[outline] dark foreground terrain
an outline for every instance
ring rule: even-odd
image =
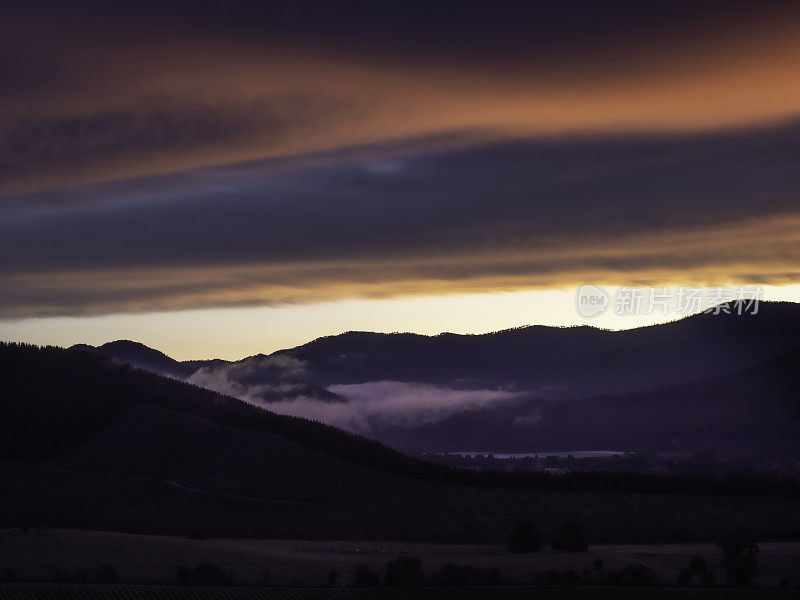
[[[779,590],[782,579],[796,592],[800,582],[796,567],[800,543],[760,543],[758,556],[759,570],[749,594],[728,587],[724,580],[721,549],[712,544],[592,545],[586,552],[566,553],[545,549],[529,554],[512,553],[505,545],[458,545],[364,541],[314,541],[250,539],[205,539],[69,530],[0,530],[0,567],[13,570],[17,583],[0,584],[0,595],[24,598],[170,598],[174,597],[287,598],[377,598],[402,596],[383,584],[388,563],[400,556],[420,558],[422,578],[401,597],[438,598],[634,598],[636,585],[613,585],[608,578],[634,564],[653,572],[647,583],[646,598],[752,598],[773,596],[760,590]],[[467,591],[436,579],[446,564],[472,567],[476,573],[497,572],[497,582],[475,585],[477,591]],[[204,585],[180,586],[179,569],[204,562],[213,565],[229,579],[207,592]],[[686,589],[674,590],[679,572],[695,557],[700,557],[718,579],[710,584],[695,573]],[[376,590],[354,589],[360,565],[365,565],[379,577]],[[114,584],[91,582],[100,564],[109,566],[116,578]],[[578,582],[565,581],[565,573],[581,574]],[[327,586],[333,572],[336,581]]]
[[[361,539],[472,543],[505,543],[519,518],[534,520],[546,543],[564,520],[581,522],[590,543],[713,541],[734,528],[745,527],[758,533],[760,540],[800,539],[800,515],[797,486],[759,480],[741,485],[667,478],[598,476],[585,478],[490,476],[454,470],[412,459],[377,443],[321,424],[293,417],[277,415],[235,399],[131,368],[85,352],[0,344],[3,419],[0,424],[0,527],[58,527],[157,534],[316,539]]]
[[[76,348],[163,375],[167,375],[294,414],[312,415],[325,422],[345,426],[404,452],[450,452],[475,450],[487,453],[601,450],[697,455],[797,478],[800,461],[800,386],[796,374],[800,358],[800,304],[762,302],[755,315],[736,303],[722,305],[718,314],[699,314],[666,324],[613,332],[589,327],[525,327],[481,335],[423,335],[356,332],[321,338],[298,347],[235,361],[213,360],[180,362],[139,343],[121,340],[94,347],[83,345]],[[462,398],[463,404],[441,412],[429,410],[437,396]],[[402,415],[388,409],[393,391],[404,390]],[[465,400],[472,392],[496,399],[473,406]],[[708,475],[723,472],[725,468],[705,468]],[[428,403],[410,402],[422,393]]]
[[[0,344],[1,407],[5,417],[0,423],[0,572],[5,580],[0,595],[24,598],[171,598],[184,594],[178,569],[195,569],[211,563],[226,576],[216,583],[298,588],[292,591],[214,590],[218,598],[275,593],[274,598],[383,597],[579,598],[638,597],[630,588],[613,595],[620,576],[632,586],[644,572],[653,586],[647,597],[681,598],[736,597],[698,589],[667,591],[692,556],[701,556],[716,573],[715,587],[728,585],[716,542],[738,528],[756,534],[761,552],[753,584],[763,588],[796,587],[800,532],[797,482],[765,478],[736,480],[602,473],[565,475],[463,472],[413,459],[375,442],[317,422],[275,414],[233,398],[133,368],[84,351]],[[420,557],[424,574],[411,591],[347,591],[358,565],[366,564],[382,577],[388,563],[399,556]],[[486,580],[479,590],[423,589],[446,563],[475,568]],[[541,538],[540,552],[513,555],[508,548],[511,532],[523,521],[533,522]],[[590,551],[556,552],[550,549],[566,522],[580,526]],[[497,582],[513,584],[539,582],[542,588],[497,587]],[[169,587],[105,586],[115,583],[173,585]],[[190,597],[207,597],[197,580]],[[333,571],[336,583],[322,589]]]
[[[322,588],[294,589],[238,588],[193,589],[158,586],[88,586],[12,585],[0,587],[0,597],[11,600],[104,600],[108,598],[123,600],[344,600],[600,600],[638,600],[643,598],[661,600],[781,600],[795,597],[796,591],[762,590],[718,590],[662,588],[610,588],[581,586],[537,587],[523,586],[480,588],[342,590]]]

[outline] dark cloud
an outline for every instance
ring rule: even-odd
[[[798,210],[795,191],[800,183],[800,128],[798,124],[720,134],[659,137],[642,136],[532,140],[424,152],[385,148],[379,161],[352,156],[338,163],[335,153],[307,165],[259,163],[158,179],[120,183],[84,191],[7,199],[0,215],[0,271],[5,284],[1,310],[8,315],[144,310],[318,300],[325,297],[391,294],[466,289],[476,286],[501,289],[577,283],[583,278],[652,280],[720,274],[781,280],[795,272]]]
[[[507,136],[590,131],[704,129],[761,122],[795,115],[800,98],[796,78],[800,5],[787,2],[650,2],[577,0],[572,2],[414,2],[392,3],[334,2],[31,2],[8,6],[0,31],[0,194],[175,172],[180,170],[422,136],[488,129]]]
[[[212,151],[222,151],[257,145],[262,148],[268,148],[289,137],[314,134],[331,117],[345,123],[353,117],[355,99],[322,95],[285,94],[240,105],[167,104],[150,108],[36,119],[24,118],[9,125],[0,139],[0,178],[7,184],[32,178],[70,181],[73,171],[91,163],[93,169],[101,167],[124,172],[128,163],[142,156],[161,157],[168,163],[176,152],[189,155]]]
[[[781,282],[795,278],[798,186],[800,7],[797,2],[592,2],[305,2],[88,2],[29,2],[7,6],[0,31],[0,315],[80,314],[311,301],[334,298],[523,288],[583,282],[726,278]]]
[[[636,0],[567,0],[560,2],[529,0],[510,0],[500,3],[483,0],[408,0],[404,2],[366,2],[351,0],[321,2],[317,0],[216,2],[212,0],[135,1],[91,1],[71,2],[42,0],[15,4],[5,12],[9,20],[57,21],[73,27],[77,24],[129,26],[146,34],[167,27],[178,32],[193,29],[210,35],[271,37],[329,49],[333,45],[356,53],[377,52],[380,57],[414,54],[436,58],[444,56],[463,61],[464,56],[509,60],[549,51],[580,54],[629,42],[705,32],[717,26],[757,27],[764,20],[797,15],[796,4],[788,0],[766,0],[756,3],[743,0],[673,0],[642,3]]]

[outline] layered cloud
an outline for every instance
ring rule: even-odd
[[[132,312],[562,286],[580,283],[761,282],[778,284],[797,281],[800,163],[800,79],[800,5],[790,2],[619,2],[513,3],[489,7],[481,2],[331,3],[234,2],[222,13],[217,3],[30,2],[7,9],[0,40],[0,318]]]
[[[119,179],[405,138],[463,134],[499,137],[624,130],[701,130],[785,119],[798,113],[800,89],[796,75],[800,53],[800,7],[790,2],[733,2],[673,2],[659,6],[637,2],[508,3],[501,7],[480,2],[338,3],[234,2],[222,11],[216,3],[34,2],[7,8],[0,37],[0,190],[13,193]]]
[[[789,125],[712,134],[538,139],[426,151],[402,144],[193,172],[174,176],[6,198],[0,208],[0,312],[5,317],[147,311],[319,301],[347,297],[370,297],[567,286],[589,281],[609,284],[732,281],[779,284],[797,280],[799,252],[800,125]]]

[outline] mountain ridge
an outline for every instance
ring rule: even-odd
[[[579,448],[636,451],[733,454],[742,457],[761,458],[766,455],[800,460],[800,383],[794,375],[800,366],[800,345],[780,355],[754,366],[699,381],[678,384],[654,391],[554,401],[531,400],[506,406],[482,408],[457,413],[439,422],[405,430],[401,428],[376,433],[376,438],[407,451],[453,451],[481,448],[508,452],[567,451]]]
[[[424,540],[503,543],[518,518],[535,518],[544,535],[553,535],[561,521],[592,513],[591,536],[597,541],[664,540],[690,535],[709,540],[731,526],[727,515],[780,536],[800,529],[796,513],[789,515],[800,489],[785,482],[756,478],[744,482],[625,474],[577,474],[573,476],[457,471],[411,458],[378,443],[307,419],[285,416],[189,384],[142,371],[87,352],[14,344],[0,344],[0,405],[6,418],[0,421],[0,527],[46,526],[165,534],[253,537]],[[647,515],[647,522],[630,522],[630,510]]]
[[[290,414],[300,414],[361,433],[405,451],[460,450],[472,448],[491,430],[464,423],[462,428],[472,439],[451,431],[438,438],[429,432],[445,429],[474,410],[485,415],[513,414],[520,402],[532,408],[536,402],[551,412],[550,401],[608,403],[610,397],[628,397],[626,406],[649,394],[671,403],[670,390],[681,385],[706,386],[708,394],[697,402],[708,404],[718,402],[727,378],[741,379],[740,372],[773,360],[800,345],[800,304],[763,302],[757,315],[737,315],[735,304],[722,305],[732,313],[694,315],[678,321],[629,330],[613,331],[584,326],[570,327],[528,326],[487,334],[442,334],[434,336],[353,332],[319,338],[297,347],[249,357],[234,362],[208,361],[186,378],[189,382]],[[597,449],[605,446],[565,446],[551,434],[538,444],[532,428],[528,444],[518,437],[523,427],[508,428],[506,437],[496,433],[485,449],[498,452],[512,447],[515,451]],[[643,443],[661,439],[660,451],[677,446],[694,425],[663,415],[663,423],[673,423],[672,443],[665,432],[649,441],[634,430],[627,438],[619,435],[611,440],[616,449],[644,450]],[[560,428],[564,442],[591,438],[576,438],[577,422],[576,426],[575,432]],[[596,415],[611,424],[618,421],[613,412]],[[738,432],[735,445],[744,452],[744,432]],[[654,432],[655,423],[642,423],[639,429]],[[780,394],[793,394],[795,388],[787,383]],[[118,349],[119,345],[102,345],[98,352]],[[708,426],[712,432],[716,422],[706,414]],[[709,388],[707,382],[716,378],[718,389]],[[664,413],[656,405],[651,414]],[[686,406],[687,414],[700,409]]]

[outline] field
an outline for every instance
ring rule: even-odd
[[[0,530],[0,569],[13,568],[19,581],[51,582],[56,569],[71,573],[92,570],[103,564],[113,565],[123,583],[148,584],[176,584],[177,567],[208,561],[231,573],[237,585],[262,585],[267,581],[271,587],[323,586],[330,571],[336,571],[340,582],[350,582],[357,564],[365,563],[381,574],[386,563],[402,554],[420,556],[424,571],[431,572],[447,562],[485,568],[497,567],[506,581],[532,581],[536,574],[552,569],[593,570],[593,559],[603,558],[605,570],[614,570],[633,563],[643,563],[653,568],[662,584],[672,585],[679,570],[687,565],[693,555],[703,556],[719,582],[724,580],[719,549],[710,544],[628,545],[593,546],[585,553],[566,554],[545,550],[528,555],[511,554],[501,545],[451,545],[383,542],[199,539],[71,530],[32,530],[25,532],[18,530]],[[759,573],[754,584],[764,588],[776,588],[782,577],[789,578],[793,588],[800,584],[800,543],[774,542],[760,544]]]
[[[116,586],[82,585],[64,586],[42,585],[0,585],[0,598],[11,600],[262,600],[636,600],[644,598],[651,600],[781,600],[794,598],[795,591],[765,590],[694,589],[660,588],[623,588],[580,586],[513,586],[482,588],[438,588],[355,590],[318,588],[299,589],[229,588],[202,589],[161,586]]]

